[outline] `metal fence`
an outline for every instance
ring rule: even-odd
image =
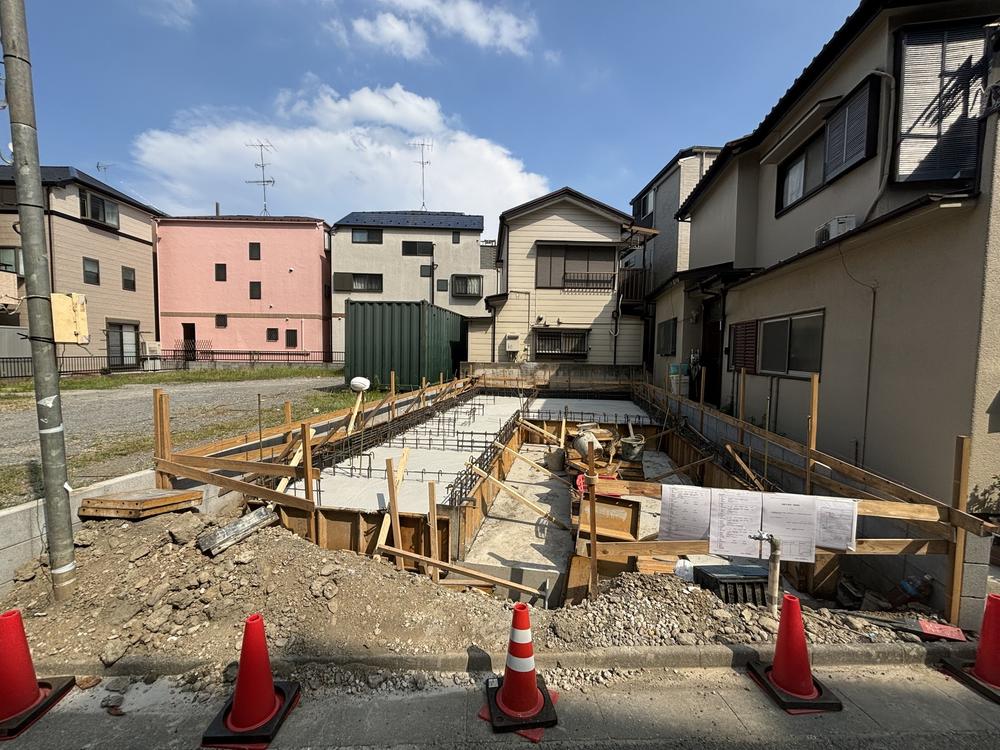
[[[344,358],[343,352],[262,352],[231,350],[166,350],[159,356],[125,355],[70,355],[56,357],[61,375],[90,375],[187,369],[193,363],[216,363],[242,367],[278,365],[312,365],[332,367],[343,366]],[[34,375],[31,356],[19,357],[0,357],[0,379],[30,378]]]

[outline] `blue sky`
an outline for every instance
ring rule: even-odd
[[[28,16],[43,163],[75,165],[94,174],[96,161],[114,164],[101,178],[173,213],[206,213],[217,199],[225,212],[260,212],[259,192],[242,181],[253,178],[255,156],[243,143],[260,136],[278,147],[269,157],[277,184],[269,196],[271,212],[316,215],[333,221],[352,210],[420,207],[419,172],[410,142],[424,138],[434,142],[427,174],[428,208],[484,213],[490,235],[500,210],[565,184],[622,207],[678,148],[694,144],[719,144],[750,131],[856,5],[856,1],[718,0],[656,2],[425,0],[96,0],[89,3],[29,2]]]

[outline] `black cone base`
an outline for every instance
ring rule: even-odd
[[[519,718],[506,715],[499,706],[496,699],[503,682],[503,678],[489,678],[486,683],[487,705],[489,712],[489,719],[494,732],[512,732],[520,730],[552,727],[558,723],[555,707],[544,681],[541,675],[536,673],[536,684],[543,697],[543,705],[535,716],[528,718]]]
[[[229,699],[223,708],[213,720],[202,737],[202,747],[264,750],[273,740],[287,716],[298,703],[300,696],[300,684],[295,682],[274,681],[275,691],[281,695],[281,706],[273,717],[265,724],[257,729],[246,732],[234,732],[226,727],[225,720],[232,708],[233,698]]]
[[[0,741],[13,739],[21,734],[64,697],[75,684],[75,677],[71,676],[44,678],[38,681],[39,687],[48,692],[37,705],[22,713],[0,723]]]
[[[993,702],[1000,704],[1000,688],[995,687],[974,675],[971,670],[974,665],[973,661],[961,661],[954,659],[945,659],[942,663],[942,669],[960,682]]]
[[[758,661],[751,661],[747,666],[749,675],[775,702],[780,708],[792,714],[830,712],[843,710],[843,705],[841,701],[833,692],[813,676],[813,682],[819,694],[814,698],[803,698],[786,692],[772,682],[769,674],[771,669],[771,665],[765,665]]]

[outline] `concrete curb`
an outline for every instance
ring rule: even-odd
[[[612,647],[570,652],[543,651],[536,653],[536,663],[541,670],[556,668],[596,670],[612,669],[699,668],[741,668],[756,657],[768,663],[773,657],[773,645],[756,647],[735,644],[731,646]],[[272,657],[272,664],[278,672],[311,664],[327,664],[366,670],[372,669],[459,672],[478,672],[501,671],[506,660],[506,653],[492,654],[471,647],[468,652],[437,654],[403,654],[389,653],[339,654],[317,657]],[[946,657],[969,661],[975,657],[976,644],[972,643],[937,642],[933,643],[820,644],[810,647],[812,663],[816,668],[852,666],[936,664]],[[126,656],[107,669],[99,660],[67,661],[45,658],[36,661],[38,674],[117,675],[176,675],[207,665],[210,661],[199,659],[130,658]]]

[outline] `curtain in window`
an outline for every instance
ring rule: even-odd
[[[786,172],[783,190],[783,206],[787,206],[801,198],[803,194],[805,171],[805,155],[789,166]]]

